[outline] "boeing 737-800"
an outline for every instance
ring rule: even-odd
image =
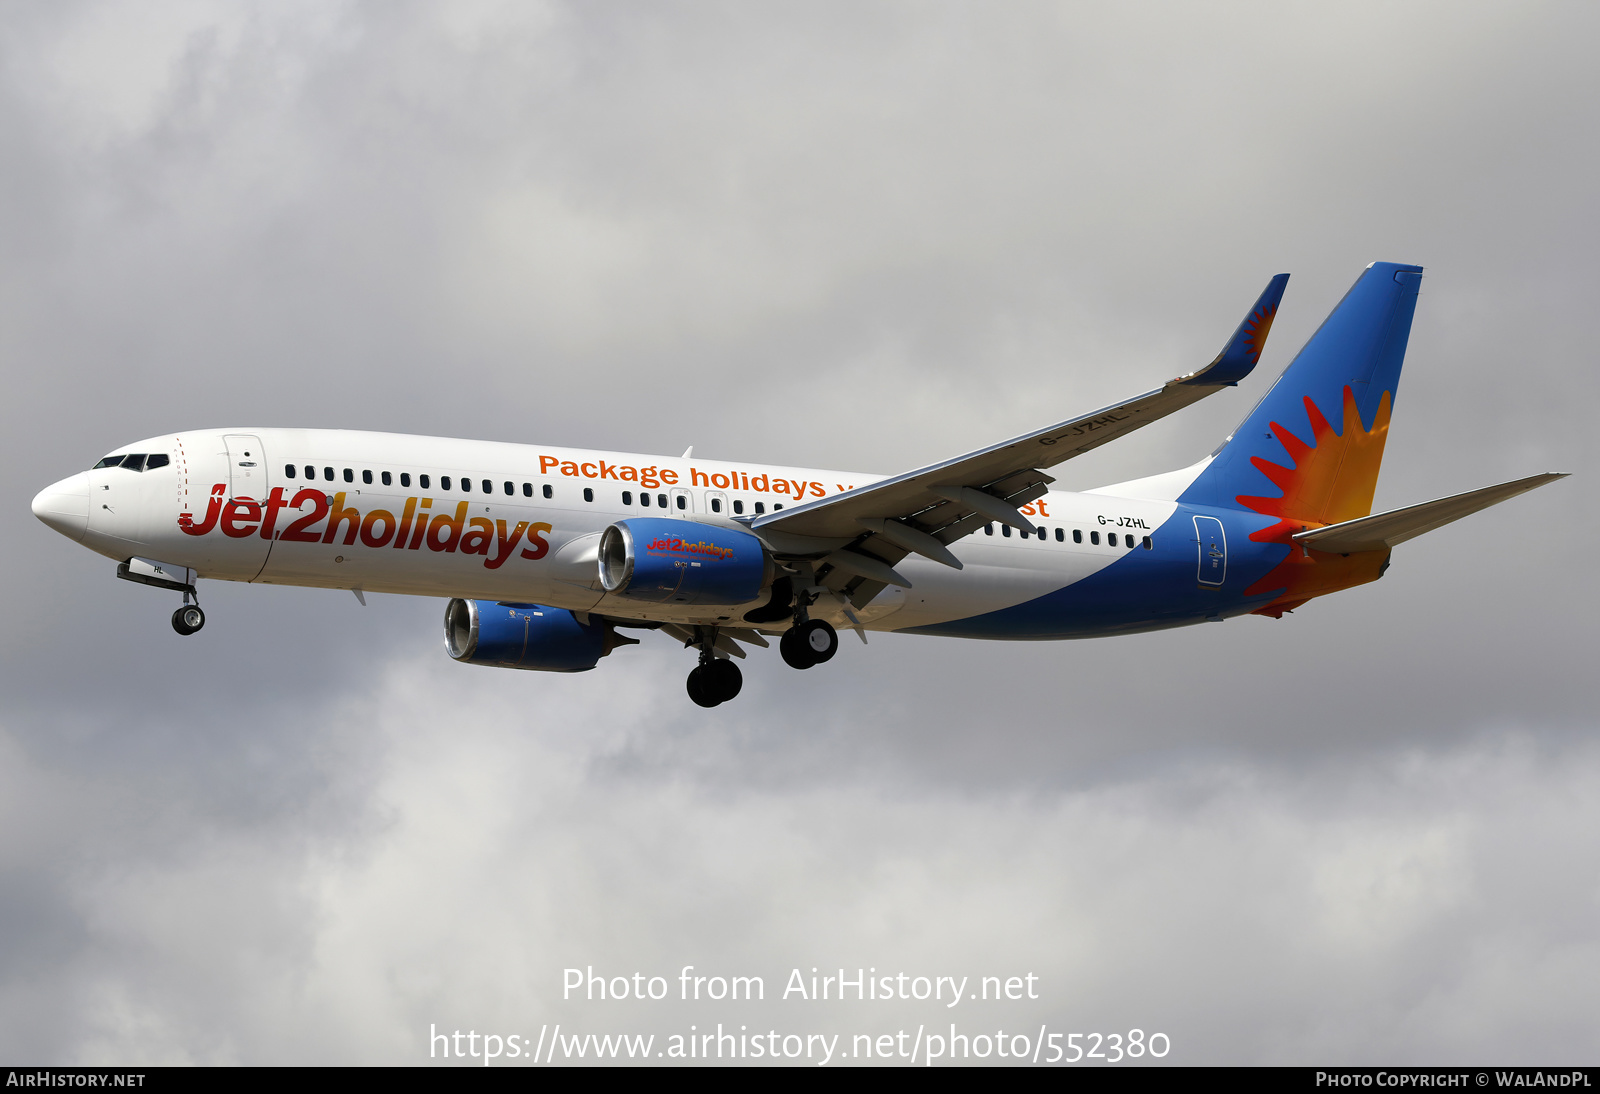
[[[1080,493],[1053,490],[1049,469],[1241,381],[1256,367],[1288,278],[1276,275],[1212,363],[1125,402],[895,477],[624,453],[354,431],[252,427],[176,433],[129,444],[36,495],[32,512],[49,527],[118,563],[117,576],[183,594],[171,624],[181,636],[202,629],[197,578],[445,597],[445,646],[452,659],[473,664],[560,672],[588,671],[641,630],[658,630],[699,652],[687,691],[703,707],[733,699],[742,683],[736,660],[775,636],[784,662],[803,670],[833,658],[841,628],[992,639],[1060,639],[1125,634],[1255,614],[1279,618],[1313,598],[1380,578],[1396,544],[1559,477],[1548,473],[1377,515],[1369,515],[1422,273],[1421,267],[1373,262],[1230,439],[1189,468]]]

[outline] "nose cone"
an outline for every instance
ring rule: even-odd
[[[88,522],[89,498],[88,473],[80,473],[52,485],[38,493],[32,501],[32,511],[37,518],[49,527],[75,541],[81,541],[86,533]]]

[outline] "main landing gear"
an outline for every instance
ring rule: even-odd
[[[716,632],[714,628],[695,627],[696,635],[699,640],[699,663],[687,678],[687,692],[694,703],[705,708],[711,708],[735,698],[742,689],[742,672],[733,661],[715,656]]]
[[[718,638],[718,627],[701,625],[692,627],[692,636],[686,626],[674,632],[699,650],[699,661],[686,680],[686,689],[693,702],[704,708],[715,707],[736,697],[742,689],[742,673],[736,663],[716,653],[720,641],[725,654],[733,645],[728,637]],[[807,607],[817,596],[802,594],[796,598],[793,626],[782,634],[778,645],[782,659],[793,668],[806,669],[830,660],[838,650],[839,641],[836,629],[825,620],[808,618]],[[765,645],[765,641],[747,636],[743,640]]]
[[[801,592],[795,599],[792,627],[781,636],[779,645],[781,658],[793,668],[803,670],[830,660],[837,651],[839,643],[835,629],[825,620],[809,618],[808,607],[817,597],[816,592]]]
[[[796,669],[806,669],[830,660],[837,651],[839,643],[836,631],[827,621],[816,619],[809,619],[796,625],[782,635],[779,643],[780,655],[787,664]]]
[[[692,670],[687,681],[687,690],[690,697],[697,705],[707,708],[714,707],[736,697],[742,688],[742,672],[731,660],[713,657]]]

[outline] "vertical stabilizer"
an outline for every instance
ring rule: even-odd
[[[1308,524],[1332,524],[1369,515],[1423,268],[1375,261],[1365,271],[1268,392],[1179,499],[1187,503],[1247,509],[1279,519],[1286,537],[1291,521],[1296,532]],[[1277,527],[1251,537],[1277,540]]]

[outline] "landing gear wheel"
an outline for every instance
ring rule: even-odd
[[[800,627],[795,627],[783,633],[780,638],[779,647],[781,659],[792,668],[802,670],[810,668],[814,663],[800,639]]]
[[[806,669],[829,660],[837,652],[838,644],[837,634],[833,627],[824,620],[808,620],[786,631],[780,639],[780,654],[785,662],[795,669]]]
[[[199,631],[204,626],[205,618],[203,611],[196,605],[185,605],[174,612],[171,618],[172,627],[180,636],[186,636]]]
[[[696,667],[689,675],[686,688],[691,699],[701,707],[711,708],[736,697],[742,688],[742,674],[738,666],[727,660],[716,659]]]
[[[701,707],[710,708],[719,705],[721,700],[714,697],[707,687],[706,673],[704,667],[698,666],[689,673],[686,684],[686,689],[692,701]]]
[[[738,666],[730,660],[717,659],[704,666],[702,670],[705,687],[718,702],[726,702],[735,698],[742,690],[742,673]]]
[[[812,664],[821,664],[831,659],[837,651],[839,643],[836,630],[825,620],[813,619],[806,622],[796,629],[799,633],[799,642],[803,645],[810,657]]]

